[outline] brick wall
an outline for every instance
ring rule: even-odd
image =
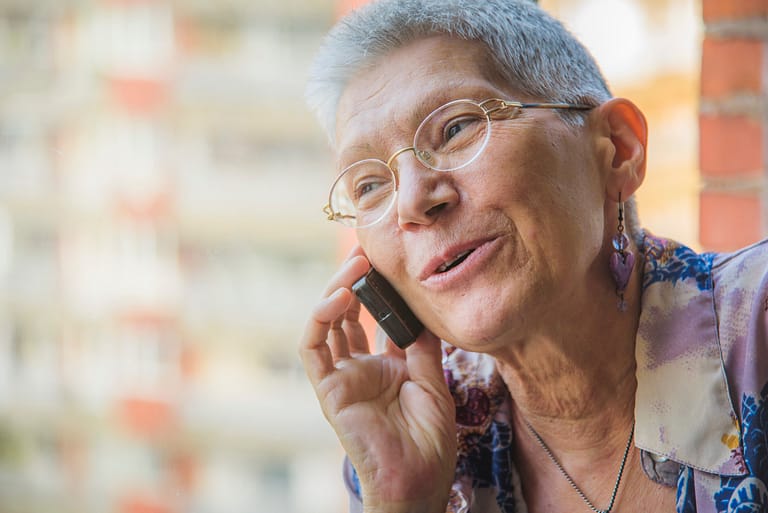
[[[734,249],[768,236],[768,0],[701,0],[705,30],[702,51],[700,123],[700,166],[702,178],[700,209],[700,242],[705,249],[724,251]]]

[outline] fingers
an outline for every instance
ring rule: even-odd
[[[338,345],[341,344],[337,330],[332,330],[332,323],[343,315],[346,309],[353,298],[351,293],[348,289],[340,288],[319,303],[315,308],[306,326],[299,350],[303,365],[311,382],[315,385],[334,370],[334,356],[333,349],[338,350]],[[333,340],[329,342],[329,337]]]
[[[350,354],[349,346],[347,336],[344,330],[344,316],[340,316],[331,322],[331,328],[327,338],[327,342],[331,350],[334,362],[341,358],[348,358]]]
[[[366,258],[360,254],[362,250],[354,250],[348,259],[331,279],[323,294],[324,298],[314,309],[306,326],[301,342],[299,352],[310,381],[315,385],[334,370],[335,363],[340,359],[350,357],[350,351],[360,352],[363,347],[368,348],[364,332],[358,321],[360,306],[350,290],[351,285],[370,268],[370,264]]]
[[[325,298],[341,287],[350,288],[354,282],[368,271],[371,267],[369,261],[362,255],[352,252],[347,260],[342,265],[333,277],[329,281],[327,286],[323,294]]]
[[[361,306],[357,300],[353,300],[348,306],[343,319],[338,319],[333,328],[342,328],[334,330],[333,345],[339,352],[333,351],[338,358],[348,357],[352,354],[369,353],[370,350],[364,329],[359,321]],[[335,287],[342,286],[349,288],[370,269],[370,264],[360,246],[355,246],[348,255],[345,263],[331,280],[325,294],[331,294]]]
[[[348,347],[349,351],[352,355],[357,354],[370,354],[370,349],[367,337],[363,326],[360,322],[361,303],[355,298],[350,304],[346,312],[344,322],[344,329],[348,336]]]
[[[417,339],[406,351],[406,359],[409,373],[411,380],[424,384],[429,383],[437,386],[442,389],[445,384],[442,362],[442,349],[440,339],[429,331],[425,329]]]

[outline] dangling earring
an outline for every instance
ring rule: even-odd
[[[618,221],[617,232],[612,241],[614,251],[611,255],[610,262],[610,269],[616,285],[616,293],[619,298],[617,305],[619,311],[626,312],[627,306],[624,295],[625,291],[634,267],[635,259],[633,252],[629,248],[629,240],[624,232],[624,204],[621,200],[621,194],[619,194],[618,213]]]

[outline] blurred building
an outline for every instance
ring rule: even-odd
[[[0,0],[0,416],[0,513],[123,513],[226,512],[323,513],[343,509],[337,482],[340,453],[297,363],[296,346],[306,314],[330,273],[336,250],[332,230],[318,221],[331,167],[325,143],[302,102],[304,74],[321,37],[334,18],[331,0],[229,0],[212,3],[194,0]]]
[[[320,212],[332,167],[325,141],[301,98],[309,61],[335,16],[365,0],[0,0],[0,513],[334,513],[345,510],[338,443],[327,426],[295,357],[304,319],[336,266],[338,233]],[[540,0],[542,6],[562,19],[595,53],[616,94],[633,98],[648,115],[650,127],[649,173],[639,199],[642,221],[654,231],[697,246],[700,181],[697,166],[699,71],[702,26],[699,0]],[[721,36],[725,28],[708,20],[710,31]]]

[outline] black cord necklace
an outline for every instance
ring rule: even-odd
[[[559,471],[589,508],[596,513],[611,513],[620,484],[634,433],[634,422],[629,435],[611,497],[609,505],[606,509],[599,509],[589,500],[584,492],[578,486],[553,454],[541,437],[527,421],[525,421],[526,426],[549,458],[555,465]]]

